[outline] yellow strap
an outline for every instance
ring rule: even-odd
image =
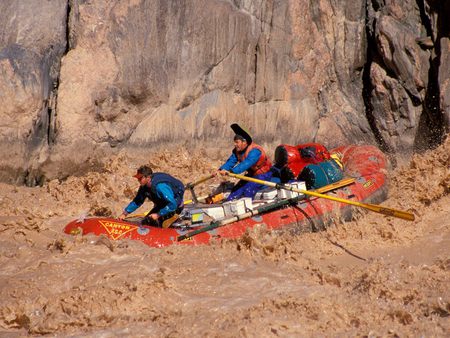
[[[341,170],[344,170],[344,166],[340,156],[336,153],[333,153],[329,156],[337,163]]]

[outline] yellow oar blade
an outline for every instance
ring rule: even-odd
[[[377,205],[353,201],[332,196],[321,194],[317,192],[305,190],[298,189],[280,184],[275,184],[277,183],[257,179],[241,175],[230,173],[227,174],[230,176],[239,179],[261,184],[264,185],[274,187],[278,189],[283,189],[296,192],[315,197],[327,199],[360,207],[365,208],[365,209],[383,214],[387,216],[391,216],[411,221],[415,221],[415,216],[411,213]]]
[[[349,200],[332,196],[322,194],[311,191],[300,191],[298,188],[292,191],[294,191],[303,193],[307,195],[314,196],[319,198],[323,198],[360,207],[365,208],[369,210],[383,214],[387,216],[391,216],[411,221],[414,221],[415,217],[414,214],[407,212],[377,205]]]
[[[383,207],[378,205],[368,204],[363,204],[364,207],[373,211],[378,212],[387,216],[391,216],[411,221],[415,221],[415,217],[414,214],[407,212],[390,208]]]

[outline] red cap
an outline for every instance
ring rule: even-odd
[[[133,176],[133,177],[139,180],[144,176],[140,173],[138,172],[134,175]]]

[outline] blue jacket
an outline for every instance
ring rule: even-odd
[[[145,185],[140,187],[134,199],[128,205],[125,209],[125,213],[132,213],[143,204],[146,198],[152,201],[155,205],[151,212],[157,212],[160,216],[164,216],[174,211],[183,204],[184,186],[182,182],[175,178],[165,173],[153,173],[150,185]]]
[[[252,149],[248,154],[244,161],[238,163],[238,159],[234,152],[232,154],[228,159],[225,164],[224,164],[218,169],[222,170],[226,170],[236,174],[240,174],[248,170],[257,163],[262,153],[259,149]]]

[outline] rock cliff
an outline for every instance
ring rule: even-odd
[[[229,123],[236,122],[246,125],[260,142],[297,143],[317,141],[332,147],[340,144],[361,142],[377,144],[386,152],[408,157],[414,152],[439,144],[450,129],[450,22],[450,2],[434,0],[309,1],[303,0],[154,0],[100,1],[78,0],[4,0],[0,5],[0,84],[1,147],[0,180],[34,185],[53,178],[63,178],[101,163],[104,157],[117,151],[184,142],[202,144],[231,138]]]

